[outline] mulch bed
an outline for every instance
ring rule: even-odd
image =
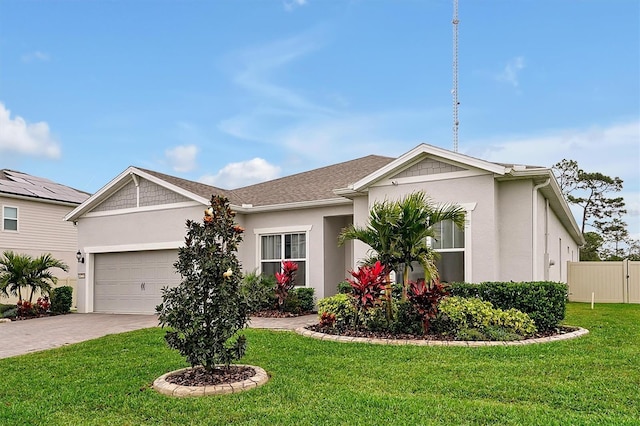
[[[318,324],[306,326],[307,329],[321,333],[349,337],[359,337],[375,339],[420,340],[428,340],[451,341],[456,339],[451,336],[430,334],[424,335],[419,335],[398,333],[394,333],[386,331],[372,331],[360,329],[351,329],[341,330],[334,328],[322,327]],[[576,327],[561,326],[558,329],[534,334],[531,338],[552,337],[550,336],[565,334],[576,330]]]
[[[266,310],[255,312],[250,315],[255,317],[272,318],[289,318],[296,317],[313,314],[316,314],[317,312],[310,311],[306,311],[298,313],[281,311],[276,309],[272,310]]]
[[[170,383],[182,386],[209,386],[239,382],[243,381],[252,377],[256,374],[255,369],[244,366],[237,366],[231,365],[227,368],[223,367],[216,368],[209,372],[202,367],[197,367],[174,374],[167,377],[166,381]]]

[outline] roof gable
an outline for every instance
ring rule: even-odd
[[[410,175],[428,175],[468,170],[472,169],[484,171],[498,175],[503,175],[509,171],[505,166],[489,162],[426,144],[421,144],[405,154],[353,184],[337,191],[341,193],[349,191],[362,191],[379,181],[386,178],[399,177],[409,177],[402,174],[406,173]]]

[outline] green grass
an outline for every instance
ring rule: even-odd
[[[249,349],[242,362],[263,367],[272,377],[266,385],[245,393],[178,400],[158,394],[150,386],[154,379],[166,372],[185,366],[183,359],[165,346],[162,329],[151,329],[110,336],[54,350],[0,360],[0,425],[42,424],[53,425],[85,424],[106,425],[174,424],[322,425],[361,424],[418,425],[422,424],[577,425],[587,424],[636,425],[640,423],[640,305],[597,305],[594,311],[586,304],[571,303],[568,308],[567,323],[588,328],[591,333],[578,339],[538,345],[481,348],[388,346],[326,342],[304,338],[293,333],[247,330]]]

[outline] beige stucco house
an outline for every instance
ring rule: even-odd
[[[566,281],[566,261],[577,261],[579,247],[584,240],[551,171],[546,168],[492,163],[429,145],[422,144],[398,158],[370,156],[238,189],[226,190],[135,167],[128,168],[65,217],[68,222],[77,222],[79,246],[86,260],[80,272],[85,274],[78,284],[78,307],[80,312],[150,313],[161,300],[161,287],[180,282],[173,268],[178,249],[183,243],[186,219],[200,220],[212,194],[226,195],[237,214],[237,220],[246,230],[238,255],[246,271],[275,272],[283,259],[291,259],[299,263],[299,284],[314,288],[317,299],[335,294],[337,286],[367,253],[368,247],[357,241],[338,248],[337,237],[342,228],[352,223],[365,225],[370,208],[376,201],[397,199],[416,190],[423,190],[437,203],[456,203],[467,211],[466,227],[461,231],[447,223],[442,224],[441,238],[431,243],[441,254],[439,268],[444,281],[541,280]]]
[[[50,271],[59,278],[58,285],[69,285],[75,288],[77,272],[77,228],[72,222],[64,221],[66,215],[88,198],[90,194],[54,182],[50,180],[7,169],[0,169],[0,214],[2,221],[0,225],[0,253],[9,250],[34,257],[49,253],[55,258],[63,261],[70,267],[69,271],[54,270]],[[13,303],[17,301],[15,297],[0,299],[0,303]]]

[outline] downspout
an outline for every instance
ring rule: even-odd
[[[545,182],[534,186],[532,193],[532,281],[536,281],[539,279],[536,267],[537,267],[538,263],[538,246],[537,225],[538,221],[537,204],[537,195],[539,189],[546,186],[550,184],[550,177]]]

